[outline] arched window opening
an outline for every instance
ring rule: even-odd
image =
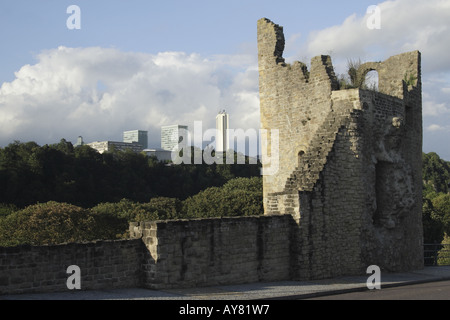
[[[369,90],[378,91],[378,86],[379,80],[378,73],[376,70],[372,70],[367,73],[365,77],[365,88]]]

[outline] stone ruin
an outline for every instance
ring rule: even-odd
[[[261,127],[268,130],[270,140],[270,130],[279,129],[279,169],[276,174],[263,176],[265,215],[291,214],[298,226],[291,243],[293,256],[291,270],[294,279],[317,279],[343,275],[364,273],[369,265],[378,265],[382,270],[396,272],[423,268],[422,193],[422,113],[420,52],[416,51],[396,55],[382,62],[363,63],[356,72],[362,77],[374,69],[378,74],[378,90],[341,89],[329,55],[321,55],[311,59],[310,71],[303,62],[286,63],[283,57],[285,41],[282,27],[265,18],[257,22]]]
[[[154,289],[232,284],[260,281],[306,280],[365,274],[368,266],[377,265],[382,271],[401,272],[423,268],[422,193],[421,169],[422,133],[420,53],[416,51],[394,56],[383,62],[365,63],[357,70],[361,77],[371,70],[378,71],[378,91],[358,89],[341,90],[329,56],[320,56],[312,58],[310,70],[301,62],[287,64],[283,58],[284,42],[283,28],[266,19],[260,19],[258,23],[261,125],[269,134],[277,128],[279,136],[279,155],[269,153],[263,163],[266,168],[273,165],[265,160],[280,158],[277,174],[263,176],[265,216],[156,221],[150,221],[130,224],[130,239],[44,246],[20,246],[0,249],[0,294],[66,291],[67,266],[76,265],[81,269],[81,282],[84,290],[132,287],[142,287]]]

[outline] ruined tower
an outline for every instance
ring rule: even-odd
[[[286,64],[283,55],[285,41],[282,27],[264,18],[257,22],[260,87],[261,127],[268,130],[279,129],[279,169],[276,174],[263,176],[264,204],[265,214],[291,214],[299,226],[293,236],[291,270],[295,279],[314,279],[364,273],[368,265],[379,265],[382,270],[398,272],[423,268],[423,261],[421,204],[422,194],[421,167],[422,145],[422,117],[420,52],[416,51],[396,55],[382,62],[364,63],[357,71],[362,76],[372,70],[378,71],[378,91],[359,89],[341,89],[334,72],[330,56],[323,55],[312,58],[310,70],[301,62]]]

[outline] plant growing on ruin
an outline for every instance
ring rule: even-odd
[[[347,64],[347,74],[342,74],[338,76],[339,87],[342,89],[365,88],[365,77],[361,74],[358,71],[362,63],[360,59],[356,60],[348,59]]]
[[[360,59],[356,60],[349,59],[347,63],[348,73],[350,79],[350,83],[352,87],[357,88],[364,88],[365,86],[365,78],[362,74],[358,72],[359,69],[362,64]]]
[[[376,81],[371,81],[370,76],[369,78],[370,73],[360,72],[360,68],[363,63],[362,63],[361,59],[354,60],[352,59],[348,59],[347,64],[347,74],[342,74],[338,76],[339,88],[342,89],[349,89],[358,88],[367,90],[378,91],[378,86]]]
[[[412,86],[416,84],[417,77],[414,74],[406,72],[404,76],[404,77],[403,81],[405,82],[407,86]]]

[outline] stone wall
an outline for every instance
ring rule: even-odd
[[[0,294],[11,294],[68,291],[66,283],[69,276],[66,272],[69,266],[76,265],[80,267],[81,273],[81,290],[88,290],[131,287],[139,286],[141,279],[141,264],[144,250],[144,246],[140,240],[124,240],[120,241],[99,241],[88,243],[79,243],[43,246],[34,246],[0,247]]]
[[[291,239],[295,224],[290,215],[267,216],[157,221],[130,224],[131,235],[136,239],[113,241],[99,241],[88,243],[76,243],[46,246],[23,246],[0,248],[0,294],[11,294],[68,291],[66,283],[70,275],[66,273],[68,266],[77,265],[81,271],[81,290],[87,290],[138,287],[157,289],[165,288],[188,287],[284,280],[290,279],[292,259],[291,250]]]
[[[357,88],[340,91],[330,57],[325,55],[312,58],[310,71],[303,62],[285,63],[283,56],[284,44],[283,28],[267,19],[260,19],[257,24],[261,123],[262,129],[270,130],[275,129],[279,131],[279,169],[276,174],[263,176],[265,214],[291,214],[298,225],[293,246],[296,251],[294,258],[293,277],[297,279],[315,279],[343,275],[363,273],[368,265],[375,264],[387,271],[405,271],[423,267],[421,205],[422,104],[421,95],[420,51],[399,54],[381,62],[363,64],[357,71],[363,76],[373,69],[378,72],[378,92]]]
[[[190,287],[267,281],[286,280],[290,278],[291,256],[291,238],[293,222],[291,215],[280,215],[276,216],[265,216],[161,221],[137,223],[131,225],[130,230],[135,237],[141,237],[150,254],[146,258],[143,264],[144,278],[144,286],[151,288]]]

